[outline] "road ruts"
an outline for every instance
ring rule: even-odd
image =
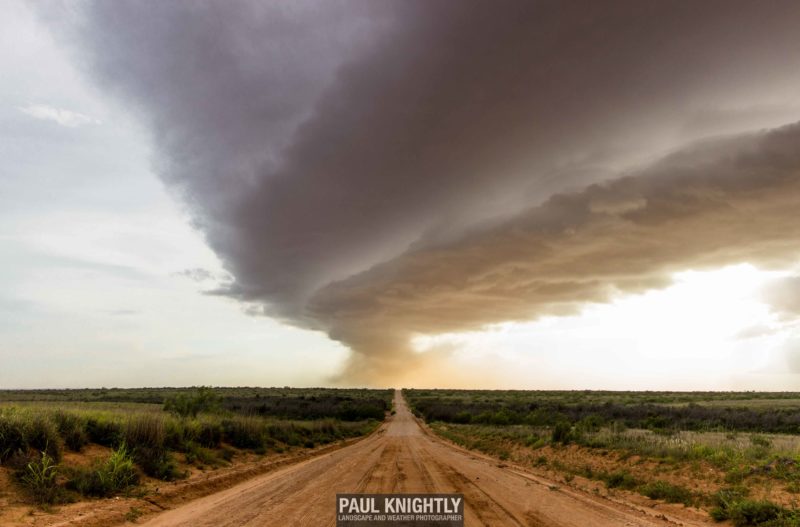
[[[395,395],[396,414],[369,437],[352,445],[275,471],[153,517],[145,525],[149,527],[335,526],[335,493],[391,493],[457,492],[465,495],[465,524],[469,526],[584,527],[588,526],[665,527],[677,524],[654,511],[609,501],[568,488],[557,489],[548,481],[519,469],[500,466],[494,460],[459,449],[427,433],[415,419],[398,390]],[[710,525],[681,519],[680,524],[686,527]]]

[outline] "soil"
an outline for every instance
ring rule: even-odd
[[[98,499],[42,508],[36,507],[21,495],[13,481],[10,469],[0,467],[0,526],[7,527],[27,526],[42,527],[64,527],[69,526],[102,527],[139,524],[146,518],[160,512],[180,506],[192,500],[215,493],[268,472],[351,445],[360,439],[350,439],[339,443],[306,450],[260,456],[244,451],[238,451],[232,463],[223,468],[201,470],[195,467],[181,465],[190,472],[187,478],[174,482],[165,482],[145,477],[142,486],[131,492],[132,496],[107,499]],[[98,460],[106,459],[112,450],[96,445],[89,445],[79,453],[65,452],[61,463],[70,466],[87,466]]]
[[[603,496],[573,488],[535,474],[518,465],[506,463],[462,449],[436,437],[414,418],[399,391],[395,397],[396,414],[369,437],[353,445],[286,466],[227,489],[154,516],[144,523],[147,527],[186,526],[335,526],[335,493],[376,493],[457,492],[465,495],[465,525],[554,526],[635,526],[648,527],[672,525],[696,526],[713,525],[694,511],[653,507],[610,496]]]
[[[299,453],[291,453],[259,460],[243,459],[230,467],[207,472],[195,471],[187,480],[169,484],[149,482],[141,497],[107,499],[70,504],[48,512],[9,499],[8,493],[0,495],[0,525],[77,526],[93,527],[137,524],[149,527],[206,526],[335,526],[335,493],[423,493],[462,493],[465,498],[465,525],[554,527],[617,526],[637,527],[676,526],[697,527],[715,525],[701,512],[680,506],[659,504],[603,491],[601,484],[577,478],[568,483],[556,474],[538,473],[519,464],[499,460],[463,449],[436,436],[412,415],[399,391],[395,395],[395,414],[366,438]],[[0,472],[0,489],[8,489],[7,473]]]

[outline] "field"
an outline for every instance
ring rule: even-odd
[[[455,443],[537,471],[564,484],[605,495],[672,503],[671,507],[694,507],[718,521],[729,520],[735,525],[800,525],[797,501],[800,496],[800,393],[718,392],[610,392],[407,390],[403,391],[414,413],[425,420],[434,432]]]
[[[216,469],[317,447],[368,434],[380,424],[391,407],[392,390],[353,390],[266,388],[201,388],[0,391],[0,510],[23,505],[48,509],[57,504],[114,496],[143,496],[166,481],[180,481],[200,472],[213,473]]]

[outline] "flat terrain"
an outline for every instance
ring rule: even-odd
[[[330,526],[335,524],[334,503],[336,493],[365,492],[459,492],[465,495],[466,525],[557,526],[657,526],[681,524],[687,526],[707,525],[703,522],[683,517],[677,520],[648,507],[610,500],[557,485],[514,466],[508,466],[490,458],[461,449],[439,439],[422,427],[410,412],[399,390],[395,395],[396,414],[369,437],[353,445],[275,471],[152,517],[146,526]]]

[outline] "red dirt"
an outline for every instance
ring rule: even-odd
[[[412,415],[398,391],[395,400],[397,414],[371,436],[353,445],[285,467],[155,516],[144,525],[148,527],[181,526],[331,526],[335,524],[334,501],[336,492],[441,492],[464,493],[466,525],[555,526],[633,526],[650,527],[670,525],[701,526],[710,524],[699,518],[655,509],[647,506],[594,495],[559,485],[515,465],[507,465],[442,441],[426,430]]]

